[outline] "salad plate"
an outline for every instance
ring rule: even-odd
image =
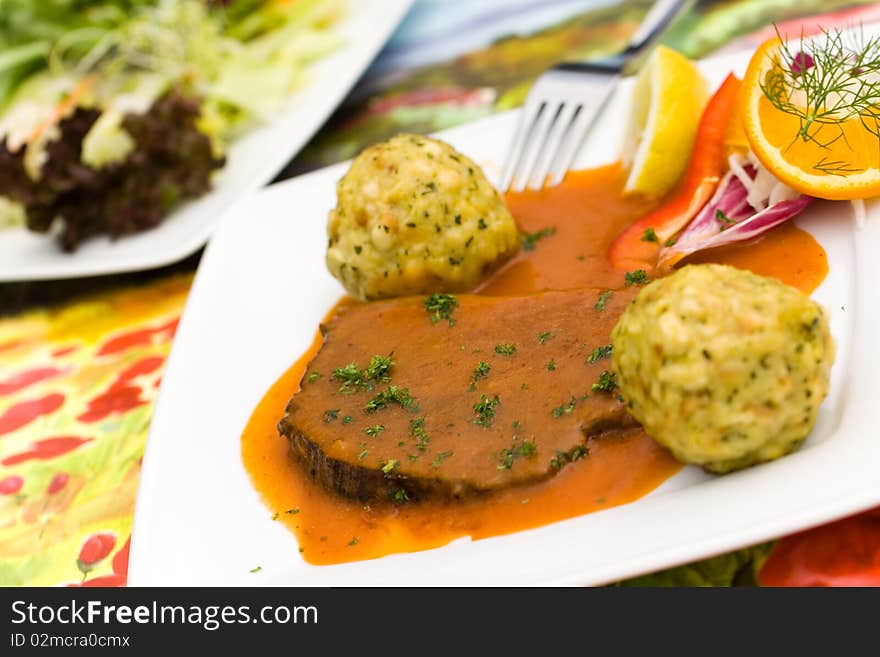
[[[863,225],[857,226],[849,203],[814,202],[796,221],[825,248],[830,272],[812,296],[828,310],[837,351],[829,393],[805,446],[782,459],[717,478],[689,465],[637,501],[528,530],[477,540],[462,537],[442,547],[334,565],[312,565],[301,558],[296,539],[266,508],[242,463],[241,436],[257,404],[272,385],[312,344],[317,326],[343,293],[324,265],[327,211],[335,205],[336,183],[349,166],[344,163],[275,185],[245,198],[226,214],[203,257],[167,366],[146,449],[135,517],[129,578],[130,585],[404,585],[598,585],[684,563],[768,540],[880,504],[876,465],[880,458],[875,406],[880,391],[874,374],[880,367],[880,349],[873,338],[880,329],[880,306],[869,282],[872,263],[880,249],[880,206],[870,201]],[[441,133],[439,137],[476,161],[496,182],[518,114],[509,112]],[[624,80],[578,155],[577,168],[587,168],[613,162],[621,148],[632,83]],[[741,76],[749,60],[745,53],[700,61],[700,68],[713,89],[732,71]]]
[[[310,65],[306,72],[306,81],[294,93],[282,109],[240,136],[228,146],[225,166],[212,178],[212,189],[204,196],[180,206],[153,229],[115,239],[102,235],[85,240],[73,254],[61,251],[52,235],[35,234],[18,227],[0,228],[0,281],[18,281],[82,277],[154,268],[180,260],[203,246],[217,226],[222,215],[241,197],[269,182],[323,124],[386,42],[411,5],[413,0],[367,0],[349,3],[343,18],[331,28],[338,34],[341,45],[334,51]]]

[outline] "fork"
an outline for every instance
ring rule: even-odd
[[[562,63],[544,72],[533,85],[522,109],[514,138],[507,156],[499,188],[502,193],[508,190],[541,189],[544,185],[555,186],[562,180],[600,111],[604,108],[614,88],[624,73],[631,73],[667,26],[693,0],[656,0],[625,49],[617,55],[602,60]]]

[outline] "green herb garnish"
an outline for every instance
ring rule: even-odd
[[[609,290],[608,291],[602,292],[599,296],[599,298],[594,307],[597,311],[603,311],[607,303],[607,302],[613,294],[613,291]]]
[[[435,468],[440,467],[442,461],[452,456],[454,453],[452,450],[438,453],[431,463],[431,466]]]
[[[496,467],[500,470],[511,469],[514,463],[515,459],[522,457],[527,458],[533,457],[537,452],[535,440],[524,440],[517,444],[514,437],[514,444],[509,448],[502,449],[499,456],[499,465]]]
[[[559,406],[552,409],[551,414],[553,418],[559,419],[562,415],[571,414],[576,406],[577,402],[577,398],[573,396],[567,404],[563,404]]]
[[[555,371],[556,367],[555,362],[555,360],[551,358],[547,363],[545,368],[549,371]]]
[[[430,441],[428,436],[424,429],[425,417],[415,418],[410,421],[410,433],[412,437],[416,438],[416,447],[421,451],[425,451]]]
[[[593,364],[600,360],[610,358],[613,352],[613,345],[610,344],[594,348],[587,358],[587,363]]]
[[[387,356],[374,355],[365,369],[361,370],[355,362],[333,371],[332,378],[341,383],[339,392],[343,394],[352,394],[362,389],[370,391],[374,388],[377,382],[390,382],[390,370],[393,365],[393,352]]]
[[[324,412],[323,417],[325,423],[329,423],[337,419],[340,411],[339,409],[329,409]]]
[[[552,332],[548,331],[545,331],[538,334],[538,340],[541,345],[545,344],[548,340],[552,338],[553,336]]]
[[[517,350],[515,343],[503,343],[495,346],[494,350],[496,354],[507,356],[511,356],[515,354]]]
[[[641,241],[658,243],[659,239],[653,227],[648,227],[644,232],[641,238],[640,237]]]
[[[589,451],[586,445],[579,445],[566,452],[566,451],[557,450],[554,458],[550,462],[551,467],[558,470],[568,463],[579,460],[588,456]]]
[[[387,478],[398,465],[399,467],[399,461],[391,459],[381,464],[381,470]]]
[[[632,272],[627,272],[625,275],[625,286],[639,285],[643,285],[649,282],[649,279],[647,273],[643,268]]]
[[[607,370],[603,370],[599,377],[599,379],[597,383],[592,384],[591,388],[593,391],[610,392],[617,388],[616,378],[616,374]]]
[[[492,367],[487,363],[483,361],[479,361],[472,374],[470,390],[473,390],[477,381],[487,377]]]
[[[473,409],[477,417],[473,422],[480,426],[487,427],[491,426],[492,421],[496,413],[495,409],[501,401],[497,395],[490,399],[486,394],[482,394],[480,400],[474,404]]]
[[[395,385],[391,385],[379,393],[365,405],[365,412],[372,413],[385,408],[392,403],[396,403],[405,409],[410,409],[413,405],[415,400],[409,393],[408,388],[401,388]]]
[[[525,251],[532,251],[535,247],[536,243],[542,239],[552,236],[556,233],[556,228],[552,227],[549,227],[533,233],[525,233],[521,235],[521,240],[522,246]]]
[[[716,221],[720,224],[720,230],[723,231],[729,227],[735,224],[736,222],[728,217],[722,209],[718,208],[715,212],[715,217]]]
[[[424,300],[425,309],[429,313],[431,322],[436,323],[442,320],[448,320],[450,326],[455,326],[455,321],[451,316],[456,307],[459,305],[456,296],[449,294],[440,293],[427,296]]]
[[[367,436],[373,437],[377,436],[382,433],[385,429],[384,425],[379,424],[372,426],[365,429],[364,432]]]

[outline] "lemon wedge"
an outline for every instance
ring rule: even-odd
[[[708,98],[707,84],[694,62],[666,46],[658,46],[636,77],[633,98],[622,159],[624,166],[630,168],[624,191],[628,194],[638,194],[651,198],[660,197],[672,188],[684,172],[688,164],[700,118]]]

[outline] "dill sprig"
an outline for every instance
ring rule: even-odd
[[[777,110],[797,118],[800,125],[788,148],[799,142],[811,142],[826,150],[841,139],[849,147],[844,127],[845,122],[856,119],[864,130],[876,137],[880,149],[880,79],[875,75],[880,69],[880,37],[866,38],[864,31],[847,31],[846,36],[840,31],[824,31],[823,37],[804,41],[803,34],[796,46],[776,32],[782,45],[771,69],[759,84],[764,95]],[[813,165],[813,169],[831,175],[844,175],[863,171],[847,162],[823,157]]]

